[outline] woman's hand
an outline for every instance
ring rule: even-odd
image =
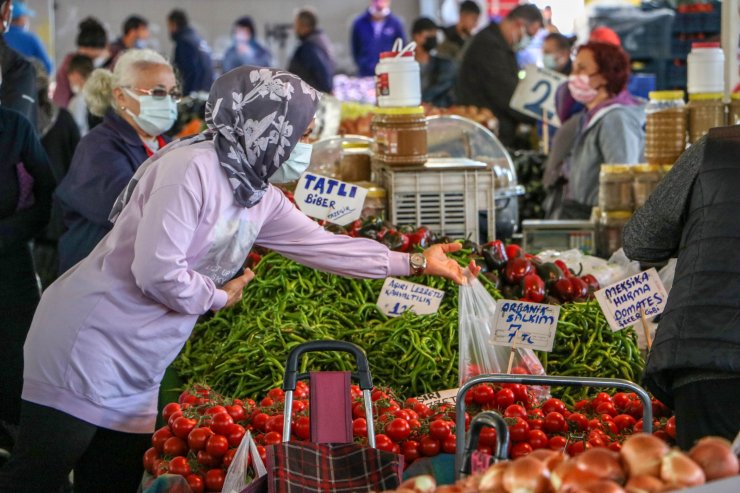
[[[457,261],[448,257],[446,254],[458,251],[463,248],[461,243],[450,243],[448,244],[437,244],[430,247],[423,252],[427,262],[427,266],[424,272],[427,275],[440,276],[451,280],[459,284],[465,283],[465,276],[462,269]],[[472,259],[468,267],[473,276],[477,277],[481,270]]]
[[[245,268],[242,275],[226,283],[221,289],[227,293],[228,297],[227,302],[222,309],[231,307],[237,303],[242,299],[243,290],[247,285],[255,276],[254,272],[250,268]]]

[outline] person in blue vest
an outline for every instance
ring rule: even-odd
[[[368,10],[355,19],[352,28],[351,38],[353,58],[358,68],[358,75],[363,77],[375,75],[375,67],[379,60],[380,53],[391,50],[396,39],[401,38],[406,43],[405,29],[402,20],[391,13],[391,0],[371,0],[371,4]]]
[[[28,58],[34,58],[41,61],[47,74],[51,74],[53,69],[53,64],[43,45],[37,35],[29,31],[30,25],[30,18],[35,17],[35,12],[28,7],[25,2],[16,0],[13,3],[13,11],[11,24],[8,33],[6,33],[5,38],[9,46]]]
[[[189,24],[188,16],[183,10],[175,9],[168,16],[168,29],[175,44],[175,49],[173,59],[173,64],[178,71],[182,81],[184,95],[188,95],[194,92],[208,92],[214,80],[213,66],[210,49],[206,43]]]

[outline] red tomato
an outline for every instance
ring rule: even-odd
[[[353,420],[352,428],[354,437],[368,437],[367,422],[365,418],[357,418]]]
[[[511,418],[519,417],[527,419],[527,413],[526,409],[522,406],[517,404],[514,404],[507,407],[504,412],[504,417]]]
[[[538,429],[529,431],[528,441],[532,448],[533,449],[549,448],[549,439],[546,433]]]
[[[162,412],[162,417],[165,422],[168,422],[171,415],[177,412],[181,412],[182,410],[180,403],[169,403],[163,407]]]
[[[612,417],[618,415],[616,408],[612,402],[603,402],[598,404],[595,409],[596,413],[601,414],[607,414]]]
[[[611,403],[612,399],[610,395],[604,392],[601,392],[597,394],[597,396],[593,399],[592,399],[591,403],[594,408],[598,406],[599,404],[603,402],[607,402]]]
[[[301,440],[309,440],[310,436],[310,418],[306,416],[301,416],[294,422],[293,430],[297,438]]]
[[[589,435],[588,440],[588,444],[594,447],[606,447],[606,441],[601,434],[592,433],[597,430],[593,430]]]
[[[621,443],[617,442],[612,442],[608,444],[608,448],[616,452],[620,452],[622,446]]]
[[[631,415],[636,419],[640,419],[643,415],[643,410],[644,410],[643,406],[642,401],[637,400],[633,400],[629,407],[629,409],[626,413]]]
[[[159,454],[155,448],[151,446],[145,453],[143,457],[143,465],[145,470],[151,474],[154,472],[153,464],[155,460],[160,458]]]
[[[509,426],[510,433],[510,437],[513,442],[524,442],[528,440],[530,428],[527,422],[524,418],[517,417],[515,424]]]
[[[676,436],[676,427],[675,416],[671,416],[667,421],[665,427],[665,431],[670,438],[675,440]]]
[[[414,405],[414,411],[421,417],[428,417],[431,413],[432,412],[430,408],[426,405],[422,403],[421,403]]]
[[[483,427],[480,432],[478,442],[480,445],[491,446],[496,446],[497,442],[497,438],[496,429],[489,427]]]
[[[393,443],[391,439],[387,435],[383,434],[376,434],[375,440],[377,449],[390,452],[393,448]]]
[[[159,429],[153,434],[152,439],[152,445],[160,455],[163,451],[164,443],[173,436],[173,435],[169,428],[166,426]]]
[[[260,405],[262,407],[272,407],[274,404],[274,400],[268,397],[266,397],[261,400]]]
[[[174,422],[177,418],[184,416],[183,415],[182,411],[176,411],[171,414],[167,422],[168,426],[172,429]]]
[[[516,443],[512,446],[510,455],[512,459],[514,459],[525,456],[533,451],[532,447],[529,443],[525,442]]]
[[[619,392],[612,397],[612,401],[614,405],[617,410],[623,412],[629,409],[629,406],[632,402],[628,394],[623,392]]]
[[[636,422],[635,418],[629,415],[625,414],[620,414],[614,417],[614,422],[620,432],[624,431],[631,432]]]
[[[201,450],[205,449],[207,441],[214,433],[210,428],[206,427],[200,427],[192,430],[188,436],[188,445],[190,449],[195,450]]]
[[[155,463],[155,476],[158,477],[168,473],[169,471],[169,461],[158,459],[157,459]]]
[[[432,457],[438,455],[440,450],[440,442],[434,438],[428,437],[424,437],[421,441],[421,450],[423,455],[428,457]]]
[[[285,395],[284,391],[280,388],[274,388],[270,390],[269,389],[267,396],[275,401],[280,402],[284,401],[285,397]]]
[[[233,424],[229,426],[226,436],[230,447],[238,447],[241,443],[246,433],[246,429],[242,426],[237,424]]]
[[[405,460],[406,464],[409,464],[421,457],[420,444],[419,442],[412,440],[408,440],[403,443],[401,450]]]
[[[276,445],[282,443],[282,435],[280,432],[272,431],[265,434],[264,439],[264,444],[268,446],[271,445]]]
[[[182,456],[177,456],[169,461],[169,472],[172,474],[177,474],[185,477],[192,473],[188,460]]]
[[[495,396],[495,392],[493,388],[490,384],[482,384],[476,386],[472,391],[473,397],[473,401],[477,404],[482,406],[492,401]]]
[[[564,402],[559,399],[553,398],[549,398],[551,399],[546,400],[542,406],[542,412],[546,415],[552,412],[556,412],[562,414],[566,411],[566,406]]]
[[[505,409],[509,406],[513,405],[515,401],[515,396],[514,391],[510,388],[504,388],[496,393],[496,399],[495,397],[496,405],[501,409]]]
[[[451,432],[451,422],[440,420],[442,419],[438,419],[433,421],[429,424],[429,434],[432,439],[437,440],[444,440]]]
[[[211,455],[217,457],[221,457],[228,451],[229,445],[228,440],[225,436],[221,435],[214,435],[208,439],[206,446],[206,452]]]
[[[223,412],[213,415],[210,427],[215,433],[224,435],[228,433],[231,425],[234,424],[234,420],[228,412]]]
[[[544,425],[544,419],[538,418],[528,418],[527,421],[529,425],[531,430],[539,430],[543,429]]]
[[[194,429],[197,424],[196,420],[182,416],[175,420],[172,426],[172,431],[174,435],[184,440],[186,440],[190,432]]]
[[[268,420],[271,419],[269,415],[265,413],[257,413],[252,419],[251,423],[253,427],[257,430],[262,432],[266,432],[267,430],[266,428]]]
[[[450,454],[456,454],[456,435],[451,433],[442,443],[442,452]]]
[[[387,399],[389,398],[388,394],[387,394],[381,390],[377,389],[373,390],[371,394],[371,398],[372,402],[375,402],[379,400]]]
[[[412,432],[417,430],[421,429],[421,421],[418,419],[411,419],[409,422]]]
[[[294,400],[292,404],[292,407],[293,413],[299,413],[303,411],[308,407],[308,403],[306,401],[302,400]]]
[[[178,403],[182,405],[187,403],[188,404],[193,405],[196,399],[196,396],[192,395],[189,391],[184,391],[179,395],[178,399]]]
[[[584,415],[575,411],[574,413],[571,413],[567,419],[567,421],[570,425],[571,431],[585,431],[588,427],[588,418]]]
[[[227,413],[227,411],[225,407],[221,405],[216,405],[209,408],[205,411],[205,414],[208,415],[214,416],[221,413]]]
[[[554,436],[549,438],[549,449],[559,451],[564,451],[567,443],[567,439],[562,436]]]
[[[212,492],[220,492],[223,488],[225,478],[225,474],[224,470],[220,469],[211,469],[206,473],[205,482],[207,491]]]
[[[267,420],[266,431],[268,432],[272,431],[282,433],[283,431],[284,417],[282,414],[278,414],[269,418],[268,422]]]
[[[670,442],[671,440],[670,436],[663,430],[657,430],[653,432],[653,435],[657,437],[666,442]]]
[[[163,454],[166,456],[175,456],[186,455],[188,451],[188,447],[186,441],[178,437],[171,437],[164,443],[163,450]]]
[[[551,412],[546,415],[543,426],[544,430],[550,433],[558,433],[567,431],[568,427],[565,419],[561,413],[557,412]]]
[[[266,452],[266,448],[262,445],[258,445],[257,448],[258,453],[263,463],[267,462]]]
[[[221,463],[221,457],[217,457],[210,454],[204,450],[202,450],[197,452],[197,462],[205,467],[218,467]]]
[[[243,421],[246,417],[246,411],[242,405],[234,404],[235,405],[225,406],[227,412],[232,418],[234,422]]]
[[[223,467],[228,470],[229,467],[233,461],[235,455],[237,450],[235,449],[229,449],[223,458]]]
[[[205,489],[205,484],[203,479],[200,475],[196,474],[190,474],[185,478],[188,484],[193,493],[204,493]]]
[[[577,440],[579,441],[572,442],[567,448],[568,455],[572,457],[577,455],[581,453],[587,449],[587,448],[591,448],[591,445],[582,440]]]
[[[406,419],[400,418],[395,418],[386,426],[385,430],[385,434],[395,442],[400,442],[408,438],[410,434],[411,430],[409,423]]]
[[[403,409],[394,412],[393,415],[396,418],[400,418],[409,421],[411,418],[407,410]]]

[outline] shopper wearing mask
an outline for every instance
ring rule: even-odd
[[[436,107],[448,107],[454,103],[454,91],[456,76],[456,67],[452,60],[438,56],[436,51],[438,27],[430,18],[423,17],[415,20],[412,26],[412,39],[416,44],[415,57],[420,66],[422,101],[431,104]]]
[[[391,13],[391,0],[371,0],[369,9],[354,20],[351,36],[353,58],[358,68],[358,75],[362,77],[374,76],[377,63],[382,52],[390,51],[396,39],[401,38],[405,45],[406,39],[404,26],[402,20]]]
[[[130,49],[142,49],[146,47],[146,43],[150,36],[149,25],[146,19],[137,15],[132,15],[125,20],[122,27],[122,36],[120,37],[110,45],[110,56],[114,63],[123,52]]]
[[[53,64],[42,43],[38,36],[30,31],[30,18],[35,17],[35,12],[28,7],[25,1],[14,0],[11,27],[4,37],[9,46],[28,58],[36,59],[42,62],[44,70],[47,74],[51,74],[53,69]]]
[[[456,91],[459,104],[476,106],[489,108],[497,118],[500,126],[499,138],[503,144],[509,146],[513,145],[517,124],[522,123],[534,123],[534,120],[510,108],[509,103],[519,81],[516,53],[528,46],[532,38],[543,26],[542,15],[537,7],[530,4],[517,6],[499,23],[493,22],[473,37],[465,51],[458,76]]]
[[[102,69],[95,70],[85,86],[84,93],[89,109],[93,114],[104,117],[104,122],[91,130],[80,142],[68,173],[59,185],[55,195],[62,208],[67,229],[59,240],[60,273],[63,273],[89,254],[112,227],[108,217],[115,198],[126,185],[140,165],[150,156],[166,144],[167,139],[162,135],[171,128],[177,118],[177,104],[180,94],[172,67],[162,56],[151,50],[131,50],[120,57],[113,72]]]
[[[189,95],[194,92],[208,92],[214,79],[213,64],[210,49],[206,43],[189,24],[188,16],[184,11],[177,9],[170,12],[167,20],[169,33],[175,44],[173,63],[182,81],[184,95]]]
[[[297,13],[294,22],[295,35],[300,41],[288,66],[288,70],[298,76],[321,92],[330,93],[333,88],[333,80],[336,64],[330,40],[318,27],[318,20],[315,12],[305,8]]]
[[[542,49],[542,60],[545,68],[558,72],[564,75],[570,75],[572,68],[571,52],[575,38],[569,38],[559,33],[551,33],[544,38]]]
[[[453,60],[457,59],[461,54],[466,43],[472,36],[473,32],[478,25],[481,12],[480,6],[474,0],[464,0],[459,7],[459,19],[456,25],[450,26],[444,30],[445,39],[438,48],[438,54],[443,57]]]
[[[88,57],[84,55],[74,55],[70,60],[68,67],[68,78],[71,89],[74,95],[70,101],[67,109],[72,115],[78,127],[81,136],[86,135],[91,127],[91,116],[84,98],[83,89],[87,81],[94,69],[93,61]],[[96,116],[95,119],[100,119]]]
[[[320,95],[314,89],[291,73],[247,66],[228,72],[213,84],[206,110],[207,131],[172,144],[142,165],[117,201],[112,213],[114,227],[90,255],[45,291],[26,341],[22,419],[17,450],[0,474],[0,493],[53,492],[73,468],[76,493],[135,491],[142,476],[141,456],[150,445],[157,415],[158,388],[165,370],[183,347],[201,313],[229,308],[237,303],[254,273],[241,268],[253,244],[261,245],[311,267],[346,276],[376,278],[423,273],[463,282],[462,269],[445,254],[461,249],[460,244],[440,244],[416,254],[394,252],[372,240],[332,234],[301,213],[269,180],[287,163],[297,172],[309,166],[306,154],[297,160],[293,152],[299,139],[309,133]]]
[[[591,42],[579,48],[568,84],[569,91],[574,99],[585,106],[585,110],[573,116],[579,120],[574,146],[564,165],[568,174],[568,181],[562,213],[562,219],[588,219],[591,215],[591,210],[598,202],[600,168],[602,164],[634,164],[642,162],[644,147],[644,133],[645,113],[643,104],[628,93],[626,86],[630,72],[629,58],[622,49],[611,44]]]
[[[5,36],[10,28],[13,9],[13,4],[11,0],[0,0],[0,78],[5,83],[0,86],[0,103],[4,108],[14,110],[20,113],[33,123],[37,121],[36,91],[35,82],[35,70],[31,63],[20,54],[8,46],[5,40]]]
[[[56,78],[56,86],[52,101],[58,106],[66,109],[73,95],[68,78],[68,66],[71,59],[74,55],[79,54],[87,56],[93,60],[93,63],[96,68],[105,67],[111,62],[110,54],[107,48],[108,44],[107,34],[102,24],[96,19],[92,17],[88,17],[79,24],[79,31],[76,39],[77,47],[77,51],[66,56],[57,71]]]
[[[241,66],[248,65],[269,67],[272,63],[272,57],[269,51],[256,40],[256,32],[253,21],[250,16],[244,16],[236,21],[232,29],[232,45],[228,48],[223,57],[222,66],[224,73]]]

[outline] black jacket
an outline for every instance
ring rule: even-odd
[[[214,79],[213,66],[210,51],[207,45],[190,26],[181,29],[172,36],[175,43],[174,64],[178,71],[182,81],[184,94],[188,95],[193,92],[198,91],[209,92]]]
[[[14,110],[19,112],[35,125],[37,121],[36,86],[36,73],[32,64],[20,54],[8,46],[0,33],[0,65],[2,72],[2,85],[0,89],[0,103],[4,108]]]
[[[451,60],[435,55],[431,55],[427,63],[420,67],[421,77],[422,101],[431,104],[436,107],[448,107],[455,103],[454,93],[457,71],[455,63]]]
[[[499,137],[503,144],[509,146],[513,143],[517,123],[533,123],[534,120],[510,108],[509,103],[519,81],[518,74],[519,70],[515,53],[504,38],[497,23],[492,23],[473,37],[464,53],[458,76],[456,90],[458,104],[489,108],[497,118],[500,126]]]
[[[333,87],[333,80],[335,69],[335,64],[330,43],[327,37],[319,29],[305,38],[297,48],[290,62],[288,70],[298,76],[319,91],[328,93],[332,91]]]
[[[709,380],[717,376],[740,375],[740,195],[737,186],[740,181],[740,167],[736,161],[740,151],[740,126],[713,129],[705,141],[699,141],[684,154],[624,229],[624,249],[629,258],[647,261],[665,260],[675,255],[678,259],[672,288],[647,363],[644,381],[657,397],[668,405],[672,404],[672,392],[678,381],[697,374],[700,380]]]

